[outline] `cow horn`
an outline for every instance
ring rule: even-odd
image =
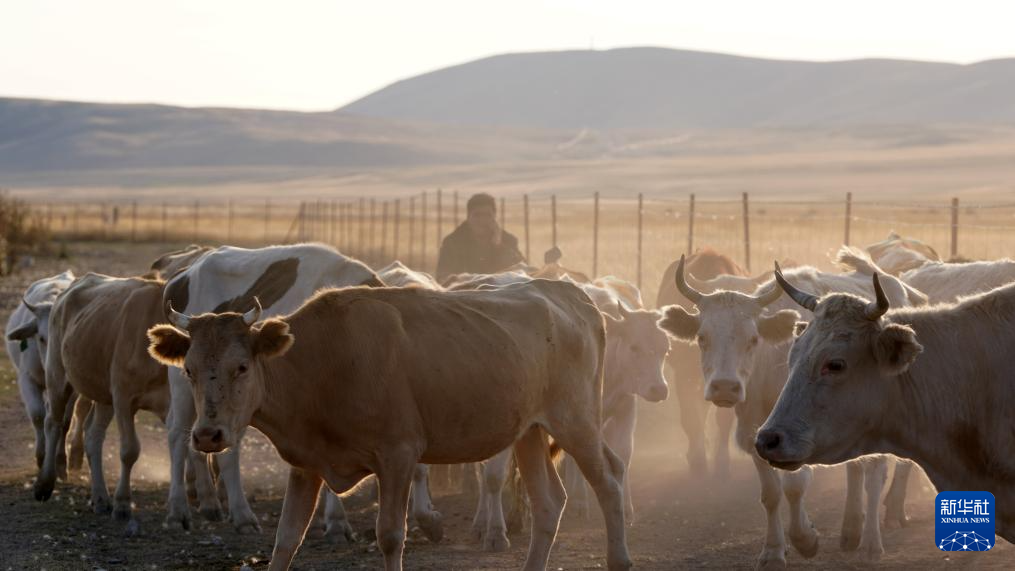
[[[185,331],[189,328],[190,316],[176,311],[172,306],[171,300],[168,304],[167,313],[170,323],[178,329]]]
[[[37,306],[33,305],[27,301],[27,299],[23,297],[22,302],[26,307],[29,311],[35,314],[37,310]]]
[[[763,308],[778,300],[782,294],[782,289],[774,284],[769,291],[761,293],[755,296],[753,296],[758,305]]]
[[[876,301],[869,304],[866,308],[865,313],[865,317],[872,321],[876,321],[888,311],[890,304],[882,287],[877,273],[873,273],[873,283],[876,297]]]
[[[775,270],[774,274],[777,281],[782,290],[786,292],[797,304],[806,309],[813,311],[817,305],[818,297],[814,295],[801,291],[787,281],[784,277],[778,262],[775,262]]]
[[[702,299],[703,295],[701,292],[688,285],[684,277],[685,259],[685,255],[682,254],[675,274],[675,283],[678,290],[682,294],[689,300],[694,303],[698,303]]]
[[[244,323],[249,326],[258,321],[262,312],[262,307],[258,298],[255,296],[253,300],[255,306],[247,312],[243,314]]]

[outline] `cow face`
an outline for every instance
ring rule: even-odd
[[[161,363],[182,368],[192,387],[197,416],[192,432],[191,444],[195,450],[206,453],[222,452],[237,443],[237,437],[250,422],[263,397],[262,365],[264,360],[284,354],[294,342],[287,323],[278,319],[270,319],[254,326],[260,308],[255,314],[223,313],[189,317],[171,311],[170,319],[174,325],[160,325],[149,330],[150,354]]]
[[[889,306],[875,276],[875,289],[878,300],[872,303],[851,294],[833,294],[818,300],[791,294],[794,298],[809,304],[815,316],[795,342],[789,357],[789,378],[771,414],[759,432],[755,443],[758,454],[778,468],[795,469],[804,464],[832,464],[841,462],[872,452],[865,449],[864,435],[869,433],[883,415],[889,398],[889,383],[898,382],[897,376],[905,372],[922,350],[912,328],[880,319]]]
[[[781,290],[774,288],[755,296],[731,291],[720,291],[706,295],[692,288],[683,279],[683,256],[676,272],[677,287],[682,294],[697,305],[698,313],[693,315],[680,306],[666,307],[660,326],[674,338],[688,342],[696,342],[700,350],[705,399],[721,407],[730,407],[745,401],[748,381],[753,370],[757,349],[762,342],[778,343],[791,339],[795,324],[800,316],[796,311],[786,310],[764,315],[764,307],[773,302],[781,295]]]
[[[38,358],[45,362],[49,341],[49,319],[53,306],[53,302],[44,302],[33,305],[24,300],[23,302],[32,314],[32,318],[22,325],[8,334],[8,340],[21,342],[23,347],[27,347],[31,343],[38,343]]]
[[[635,394],[650,402],[659,402],[668,398],[668,386],[663,373],[663,365],[670,348],[667,336],[657,325],[661,314],[657,311],[626,311],[621,307],[621,316],[619,320],[605,314],[608,344],[606,359],[610,374],[624,379],[624,385],[621,390],[629,394]]]

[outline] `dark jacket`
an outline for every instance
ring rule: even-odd
[[[437,280],[441,281],[449,275],[466,272],[473,273],[496,273],[525,260],[518,248],[518,239],[513,235],[503,230],[501,242],[497,245],[477,239],[473,234],[467,223],[463,222],[450,234],[445,237],[440,248],[436,276]]]

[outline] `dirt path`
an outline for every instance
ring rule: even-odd
[[[243,446],[246,489],[264,529],[262,535],[240,536],[227,524],[197,521],[196,529],[189,532],[162,529],[167,488],[168,467],[164,428],[150,415],[139,416],[142,455],[135,472],[135,501],[142,532],[138,538],[124,538],[120,524],[90,511],[86,478],[78,473],[67,483],[59,483],[53,499],[43,504],[32,499],[30,487],[34,472],[31,429],[23,413],[8,363],[3,358],[0,375],[0,570],[157,569],[238,569],[245,564],[261,569],[271,550],[283,489],[285,467],[267,441],[254,430]],[[631,472],[637,519],[629,531],[629,546],[638,569],[751,569],[761,548],[765,529],[764,511],[758,501],[758,483],[749,459],[738,454],[731,482],[692,482],[682,459],[675,402],[653,407],[642,406],[636,455]],[[527,531],[511,536],[512,548],[503,554],[480,553],[469,535],[475,497],[439,490],[434,493],[435,507],[445,515],[446,536],[438,546],[412,533],[405,554],[406,569],[500,570],[521,568],[528,542]],[[908,505],[914,520],[906,529],[884,531],[885,553],[879,569],[1009,569],[1015,567],[1015,548],[1003,543],[990,553],[945,554],[934,547],[933,495],[922,476],[912,478]],[[843,504],[843,468],[819,470],[807,498],[808,510],[821,536],[821,549],[812,561],[791,552],[788,559],[792,569],[864,569],[854,554],[839,551],[838,536]],[[142,270],[165,246],[99,247],[90,251],[76,250],[69,261],[39,263],[30,276],[0,282],[0,303],[6,315],[30,277],[62,271],[63,266],[124,274]],[[550,561],[550,569],[596,569],[605,567],[603,526],[598,512],[587,521],[568,511]],[[309,539],[296,558],[296,570],[380,568],[382,558],[371,542],[333,545],[320,539]],[[115,485],[118,463],[116,426],[107,437],[105,460],[108,484]],[[349,510],[356,531],[367,535],[373,526],[374,505],[359,505]]]

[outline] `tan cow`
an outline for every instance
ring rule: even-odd
[[[130,474],[140,452],[140,444],[135,431],[134,418],[137,410],[149,410],[165,420],[169,405],[169,392],[165,368],[148,358],[145,331],[165,318],[161,305],[164,282],[156,279],[138,278],[116,278],[90,273],[75,281],[55,302],[50,317],[51,348],[47,351],[46,370],[47,389],[52,396],[49,415],[59,419],[67,406],[66,397],[71,389],[95,403],[86,428],[86,452],[91,468],[93,509],[98,513],[108,513],[111,509],[116,519],[130,521],[128,533],[137,532],[137,525],[131,514]],[[121,476],[115,494],[115,503],[110,502],[102,471],[102,447],[106,429],[114,416],[120,437]],[[47,416],[47,453],[42,472],[35,485],[35,498],[43,500],[50,498],[55,481],[53,455],[62,436]]]
[[[388,571],[401,569],[409,489],[416,463],[474,462],[488,458],[513,444],[533,507],[532,538],[525,569],[545,569],[566,496],[551,461],[547,433],[577,461],[596,492],[606,520],[608,568],[628,569],[631,564],[626,546],[622,497],[623,464],[602,440],[600,418],[605,333],[601,314],[582,291],[568,283],[539,280],[491,291],[439,292],[416,288],[352,288],[319,292],[288,317],[268,319],[254,327],[261,312],[209,314],[193,317],[170,312],[171,323],[150,329],[151,354],[163,363],[183,367],[192,383],[198,417],[193,428],[193,446],[201,452],[218,453],[230,448],[248,424],[267,435],[291,469],[270,569],[288,569],[310,521],[322,482],[342,493],[370,474],[376,474],[381,488],[376,538]]]

